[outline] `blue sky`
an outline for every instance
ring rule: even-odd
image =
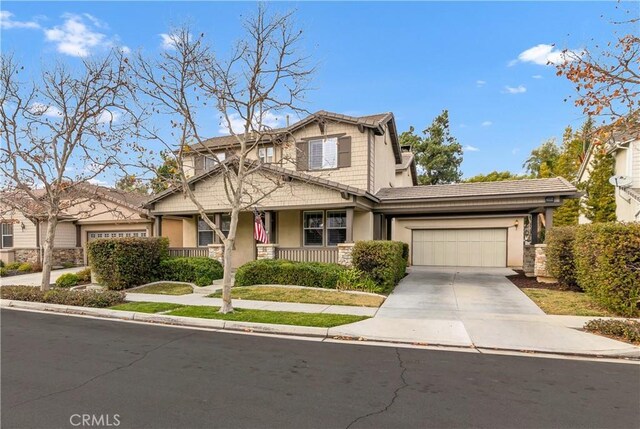
[[[611,17],[615,15],[614,2],[502,2],[404,3],[368,2],[338,3],[289,2],[271,4],[271,8],[279,10],[296,9],[298,23],[305,32],[304,50],[320,64],[306,108],[313,111],[322,109],[355,115],[391,111],[395,113],[399,130],[404,131],[411,125],[422,131],[442,109],[449,109],[452,134],[466,147],[462,169],[465,176],[496,170],[521,171],[523,161],[531,150],[549,137],[559,138],[567,124],[578,128],[584,119],[580,110],[564,100],[575,92],[565,78],[555,76],[555,68],[543,64],[559,48],[578,49],[612,39],[612,27],[602,15]],[[31,71],[56,60],[77,64],[80,55],[99,54],[114,44],[152,52],[162,50],[161,34],[167,32],[172,24],[189,21],[196,30],[206,32],[215,47],[223,52],[241,35],[239,24],[242,16],[255,11],[255,3],[184,2],[20,2],[2,1],[2,52],[12,51]],[[70,31],[73,23],[78,31],[79,42]]]

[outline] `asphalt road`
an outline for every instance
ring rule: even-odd
[[[469,427],[506,428],[586,427],[635,428],[640,425],[640,369],[638,365],[422,350],[325,343],[180,329],[10,310],[1,312],[1,428],[113,427],[128,428],[455,428]],[[82,425],[82,415],[94,416],[86,420]]]

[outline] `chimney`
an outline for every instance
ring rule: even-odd
[[[286,118],[286,127],[289,127],[290,123],[289,116],[287,113]]]

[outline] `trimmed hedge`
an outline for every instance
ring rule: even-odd
[[[223,277],[223,266],[219,261],[205,257],[179,257],[162,260],[160,264],[160,279],[163,280],[185,282],[193,283],[199,286],[211,285],[213,281]]]
[[[391,291],[396,284],[405,276],[407,263],[408,249],[403,242],[378,240],[370,241],[359,241],[355,243],[352,254],[352,261],[353,267],[365,273],[377,284],[383,287],[385,291]]]
[[[608,309],[622,315],[632,317],[640,314],[640,223],[601,223],[597,224],[582,225],[577,229],[574,248],[577,283],[591,296]]]
[[[346,268],[337,264],[309,262],[297,262],[286,260],[255,260],[247,263],[239,267],[235,275],[235,286],[248,286],[260,284],[272,284],[293,285],[324,288],[332,289],[336,287],[340,273]]]
[[[65,288],[69,288],[77,285],[79,281],[79,278],[77,274],[73,273],[68,273],[61,275],[55,282],[56,286],[58,287]]]
[[[39,287],[28,286],[5,286],[0,289],[0,295],[2,299],[58,304],[89,307],[104,308],[119,304],[125,302],[125,293],[117,291],[74,291],[66,289],[51,289],[43,292]]]
[[[546,242],[547,246],[546,251],[546,267],[549,273],[559,281],[562,285],[571,287],[577,285],[575,274],[575,266],[574,249],[576,230],[576,226],[567,226],[563,227],[555,227],[550,229],[546,236]]]
[[[640,322],[632,320],[600,319],[595,319],[586,323],[584,327],[587,331],[609,336],[617,337],[623,340],[637,344],[640,343]]]
[[[100,239],[90,242],[88,246],[89,263],[99,282],[112,290],[120,290],[154,281],[158,277],[161,260],[168,258],[168,239],[164,237],[155,237],[153,238],[134,238]]]

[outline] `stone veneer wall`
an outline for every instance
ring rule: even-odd
[[[276,252],[277,244],[257,244],[257,260],[270,259],[276,259]]]
[[[32,264],[38,263],[39,259],[39,249],[33,248],[14,248],[14,260],[17,262],[28,262]]]
[[[206,247],[208,247],[209,253],[209,258],[217,260],[223,265],[224,265],[224,245],[222,244],[210,244]]]
[[[72,264],[78,266],[82,266],[84,263],[84,249],[81,247],[75,247],[71,248],[53,248],[53,258],[52,267],[61,266],[67,264]],[[15,262],[28,262],[32,264],[38,264],[40,259],[39,256],[40,250],[36,248],[14,248]]]
[[[523,255],[523,268],[524,274],[528,277],[535,277],[535,262],[536,256],[535,245],[525,245]]]
[[[352,266],[352,253],[355,243],[342,243],[337,245],[338,249],[338,264],[350,267]]]
[[[544,283],[554,283],[558,281],[548,273],[546,265],[546,244],[535,244],[535,263],[534,274],[537,280],[538,281]]]

